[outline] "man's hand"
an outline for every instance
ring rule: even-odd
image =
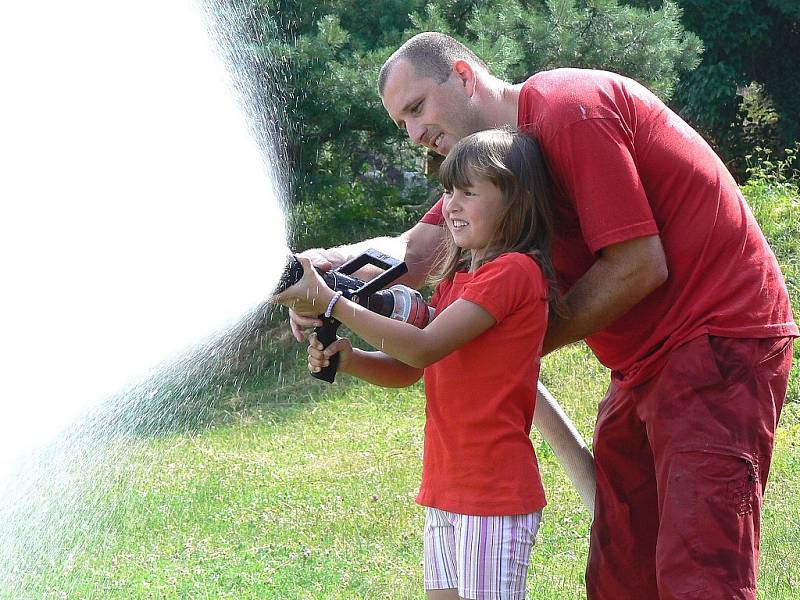
[[[339,266],[343,263],[341,256],[333,250],[328,250],[320,248],[316,248],[306,250],[295,255],[298,257],[308,258],[313,266],[318,269],[324,271],[328,271]]]

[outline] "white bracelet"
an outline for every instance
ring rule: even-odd
[[[343,294],[341,291],[337,291],[332,298],[329,303],[324,315],[326,318],[330,318],[332,316],[332,312],[337,301],[341,298]]]

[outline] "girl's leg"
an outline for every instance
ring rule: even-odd
[[[432,590],[426,590],[426,596],[427,600],[462,600],[458,593],[457,589],[451,588],[452,589]]]
[[[458,584],[456,564],[455,531],[451,520],[452,514],[433,508],[426,508],[426,513],[423,538],[424,554],[424,584],[427,596],[431,600],[458,600],[457,588]]]
[[[458,591],[461,598],[473,600],[521,600],[525,599],[527,576],[530,556],[541,521],[541,512],[509,516],[488,516],[452,515],[455,519],[455,540],[457,556],[457,571]]]

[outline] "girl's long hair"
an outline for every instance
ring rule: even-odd
[[[539,145],[533,137],[509,130],[497,129],[478,132],[461,139],[449,153],[439,169],[439,180],[447,192],[452,192],[454,188],[465,190],[472,186],[472,178],[486,178],[500,190],[504,203],[493,242],[487,248],[477,267],[505,253],[517,252],[529,255],[538,263],[549,285],[548,301],[552,310],[560,316],[566,316],[566,309],[559,294],[550,252],[550,248],[554,225],[552,184]],[[471,253],[456,246],[449,228],[447,228],[439,263],[442,267],[434,276],[434,282],[453,277],[456,272],[470,267]]]

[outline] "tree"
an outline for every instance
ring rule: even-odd
[[[229,6],[245,21],[252,60],[261,65],[260,84],[274,88],[286,122],[283,133],[295,183],[295,199],[313,198],[335,186],[361,179],[366,171],[384,171],[393,166],[412,170],[420,152],[403,141],[405,137],[386,116],[375,88],[378,70],[388,56],[410,35],[427,29],[450,33],[475,50],[498,76],[517,81],[538,70],[560,66],[578,66],[610,69],[637,79],[668,101],[678,82],[679,74],[696,67],[703,47],[697,37],[682,30],[679,7],[669,0],[660,9],[642,9],[606,0],[387,0],[370,4],[354,0],[331,0],[320,2],[277,0],[241,0]]]
[[[706,49],[701,65],[681,79],[672,103],[678,112],[709,137],[731,168],[740,176],[744,174],[746,155],[752,153],[755,146],[764,146],[778,152],[791,147],[800,137],[800,4],[795,0],[676,0],[683,9],[683,26],[700,37]],[[644,8],[652,8],[660,4],[660,0],[629,0],[629,4]]]
[[[499,76],[519,82],[535,71],[566,66],[607,69],[635,78],[666,100],[672,96],[680,72],[691,70],[698,64],[702,45],[697,37],[683,32],[680,22],[680,11],[674,3],[666,2],[660,10],[644,10],[622,5],[613,0],[542,0],[538,1],[511,0],[502,2],[478,3],[463,26],[454,26],[441,6],[449,2],[432,2],[427,5],[425,15],[412,17],[415,31],[438,29],[460,37],[481,56]]]

